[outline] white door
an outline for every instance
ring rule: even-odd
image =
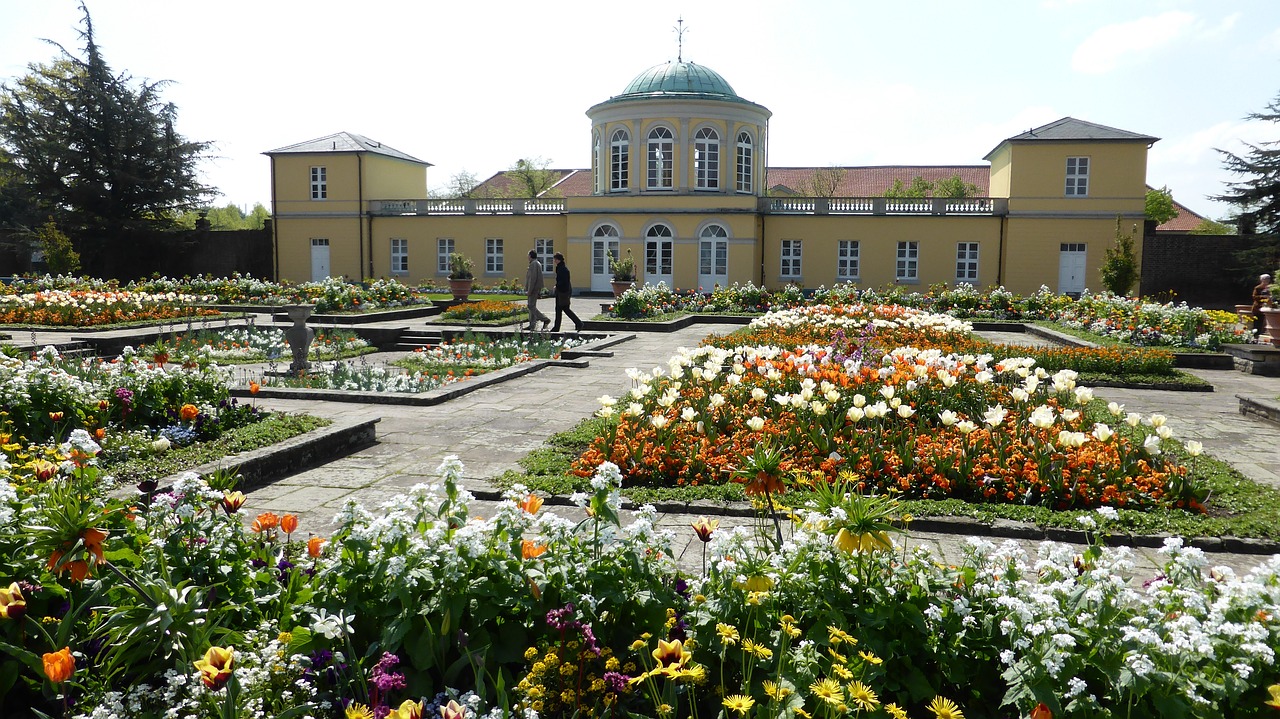
[[[1060,243],[1060,253],[1058,293],[1065,294],[1078,297],[1085,290],[1086,252],[1086,243]]]
[[[620,258],[619,235],[618,229],[611,225],[602,225],[595,230],[592,239],[592,256],[590,289],[594,292],[611,292],[612,273],[610,264]]]
[[[319,239],[313,238],[311,241],[311,280],[315,282],[319,282],[330,276],[330,248],[328,239]]]
[[[668,288],[674,289],[673,280],[673,234],[670,227],[661,224],[652,226],[646,233],[645,251],[644,284],[651,285],[656,285],[661,282]]]
[[[698,278],[699,290],[704,293],[711,293],[716,286],[725,287],[728,283],[727,261],[728,247],[727,231],[721,225],[709,225],[701,231],[699,241],[699,271]]]

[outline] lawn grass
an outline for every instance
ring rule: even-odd
[[[1257,484],[1222,461],[1204,454],[1193,460],[1180,448],[1169,447],[1166,452],[1194,469],[1195,476],[1210,490],[1207,514],[1195,514],[1180,510],[1143,511],[1118,509],[1119,520],[1112,525],[1115,532],[1139,535],[1174,535],[1186,537],[1235,537],[1280,540],[1280,489]],[[564,496],[576,491],[589,491],[589,479],[570,475],[571,464],[605,428],[607,419],[593,418],[548,439],[545,445],[520,460],[523,472],[509,471],[496,480],[499,485],[508,487],[518,483],[540,493]],[[1056,528],[1081,529],[1078,518],[1092,513],[1088,510],[1055,511],[1044,507],[1007,504],[976,504],[957,499],[940,500],[901,500],[898,512],[916,517],[965,517],[986,523],[1009,520]],[[663,488],[623,486],[623,495],[637,503],[709,501],[729,503],[747,500],[740,484],[732,484]],[[803,505],[806,492],[794,489],[778,498],[782,505]],[[1105,403],[1096,400],[1089,410],[1100,418],[1105,416]],[[1128,427],[1116,427],[1117,432],[1128,431]]]
[[[306,415],[275,413],[258,422],[228,431],[215,440],[200,442],[184,447],[175,447],[161,454],[154,454],[104,466],[105,471],[126,485],[149,479],[158,479],[236,454],[266,447],[330,424],[332,420]]]

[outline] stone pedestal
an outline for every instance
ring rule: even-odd
[[[311,342],[315,339],[315,332],[306,325],[306,321],[314,311],[314,305],[288,305],[283,308],[294,325],[286,329],[284,333],[290,347],[292,358],[289,370],[291,374],[297,374],[311,368],[307,358]]]

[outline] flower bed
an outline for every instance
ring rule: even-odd
[[[743,468],[774,452],[774,491],[784,476],[835,478],[842,470],[856,473],[862,490],[926,499],[960,498],[976,502],[1007,502],[1065,509],[1105,505],[1134,508],[1172,507],[1203,511],[1204,493],[1181,466],[1162,456],[1162,443],[1172,437],[1163,417],[1142,418],[1114,405],[1114,420],[1142,434],[1134,439],[1104,423],[1089,423],[1083,410],[1093,392],[1075,384],[1075,372],[1063,369],[1051,374],[1029,359],[953,354],[918,347],[964,334],[968,326],[952,318],[904,308],[853,306],[803,308],[769,314],[752,322],[749,338],[733,348],[707,347],[681,352],[651,374],[632,371],[636,386],[624,398],[603,397],[602,415],[616,418],[616,424],[579,459],[576,472],[585,477],[606,461],[619,465],[629,485],[678,486],[742,480]],[[849,335],[859,338],[854,346],[832,339]]]
[[[931,287],[927,292],[911,292],[900,286],[884,289],[864,288],[848,283],[804,293],[792,285],[772,291],[749,284],[716,289],[710,293],[674,291],[662,284],[634,288],[620,296],[609,312],[618,318],[638,320],[674,313],[757,313],[787,309],[809,304],[895,304],[968,319],[1045,320],[1088,331],[1134,345],[1217,350],[1225,343],[1249,342],[1249,330],[1241,327],[1233,314],[1192,308],[1185,304],[1156,303],[1109,294],[1085,294],[1078,299],[1053,293],[1045,286],[1029,297],[1016,296],[1002,287],[982,292],[967,284]]]
[[[177,334],[171,339],[139,347],[139,354],[155,358],[159,356],[180,361],[186,358],[203,357],[218,363],[249,363],[290,358],[290,347],[283,329],[275,327],[260,328],[248,327],[217,330],[202,330],[189,334]],[[375,349],[354,332],[339,329],[317,328],[308,356],[318,360],[329,360],[362,354]]]
[[[79,290],[49,290],[19,294],[0,294],[0,324],[9,324],[63,327],[80,327],[141,321],[214,316],[220,314],[217,310],[195,307],[195,303],[209,301],[208,297],[176,293],[153,294],[144,292]]]
[[[527,308],[519,304],[512,302],[497,300],[482,300],[474,302],[469,302],[452,306],[440,315],[442,320],[468,322],[512,319],[525,313]]]
[[[243,716],[544,717],[846,716],[945,717],[1249,716],[1280,702],[1272,665],[1280,637],[1280,558],[1242,577],[1220,567],[1209,572],[1203,554],[1166,541],[1161,573],[1138,585],[1127,550],[1045,544],[1033,558],[1012,547],[974,541],[957,566],[940,563],[926,550],[902,552],[894,546],[891,503],[835,492],[798,511],[787,542],[774,544],[748,527],[724,531],[705,518],[691,527],[707,548],[703,573],[683,574],[673,562],[673,534],[656,529],[653,508],[642,508],[630,525],[620,521],[618,468],[603,464],[570,518],[540,510],[540,499],[514,489],[485,519],[475,518],[456,458],[442,464],[442,484],[421,485],[375,509],[349,504],[327,541],[289,515],[238,516],[241,497],[187,477],[168,493],[119,501],[104,497],[87,447],[70,474],[21,499],[0,480],[0,577],[14,578],[0,593],[0,674],[14,682],[0,698],[6,716],[32,709],[81,717]]]
[[[589,341],[581,338],[530,338],[521,336],[491,340],[469,334],[437,346],[419,348],[410,355],[386,365],[372,364],[365,362],[338,362],[321,365],[299,376],[269,376],[262,379],[263,385],[268,386],[314,389],[332,389],[359,392],[422,393],[477,375],[537,359],[556,359],[564,349],[585,344]]]

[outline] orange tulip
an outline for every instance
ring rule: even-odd
[[[252,395],[256,395],[259,391],[261,389],[261,385],[257,382],[251,381],[249,385],[249,390]]]
[[[218,690],[230,679],[233,671],[234,657],[232,647],[223,648],[211,646],[200,660],[195,661],[194,665],[200,672],[202,682],[209,688],[213,690]]]
[[[287,534],[292,534],[298,528],[298,517],[293,514],[284,514],[280,521],[280,528]]]
[[[317,536],[312,536],[307,543],[307,554],[313,558],[319,558],[322,553],[322,548],[326,541],[324,538]]]
[[[95,439],[100,440],[104,438],[106,434],[105,428],[99,428],[95,429],[94,434]]]
[[[179,417],[184,421],[189,421],[193,420],[198,416],[200,411],[199,408],[192,404],[184,404],[179,411]]]
[[[43,666],[46,677],[54,684],[59,684],[68,680],[75,671],[75,660],[67,646],[57,652],[42,654]]]
[[[271,512],[264,512],[257,516],[251,526],[251,531],[258,533],[265,531],[274,529],[278,526],[279,522],[278,516]]]
[[[26,603],[18,584],[14,582],[7,588],[0,587],[0,619],[19,619],[26,614]]]
[[[1044,703],[1040,703],[1030,712],[1030,719],[1053,719],[1053,712]]]
[[[531,493],[518,506],[524,511],[532,515],[537,513],[545,501],[540,497]]]
[[[543,554],[547,550],[546,546],[526,539],[522,541],[522,558],[529,559],[535,558]]]

